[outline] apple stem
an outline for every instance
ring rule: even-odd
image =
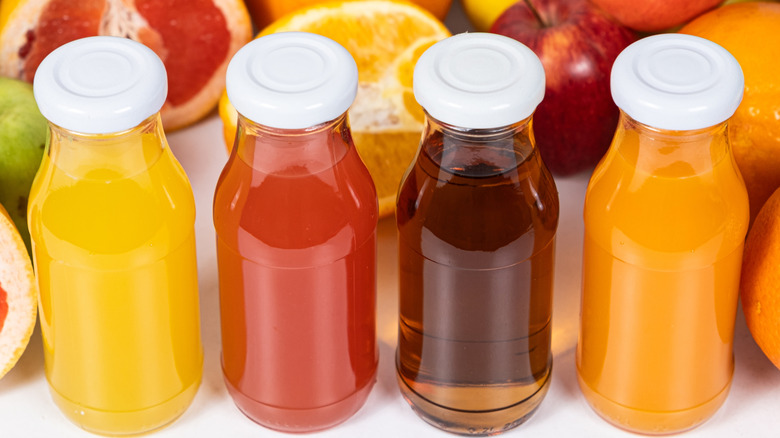
[[[526,5],[530,10],[533,14],[541,26],[541,27],[545,28],[548,27],[547,23],[543,20],[541,16],[536,9],[532,4],[530,0],[523,0]]]

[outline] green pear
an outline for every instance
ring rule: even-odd
[[[30,252],[30,237],[26,219],[26,213],[29,194],[33,180],[42,160],[48,128],[46,119],[42,116],[34,99],[32,86],[28,83],[0,76],[0,202],[5,208],[14,222]]]

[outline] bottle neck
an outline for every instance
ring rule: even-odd
[[[74,178],[83,179],[110,180],[128,178],[147,170],[157,161],[167,144],[159,114],[155,114],[134,128],[123,132],[107,134],[87,134],[71,131],[50,123],[47,150],[48,157],[55,166]]]
[[[657,129],[641,123],[622,112],[614,142],[620,155],[630,166],[659,177],[671,177],[675,178],[693,176],[711,171],[713,167],[730,154],[726,126],[726,122],[702,129],[679,131]]]
[[[535,143],[532,126],[532,116],[513,124],[499,128],[481,129],[469,129],[457,127],[439,121],[426,113],[426,121],[423,133],[421,152],[440,168],[456,175],[482,178],[512,171],[532,156],[535,148]]]
[[[257,124],[239,114],[236,149],[236,153],[239,158],[253,168],[264,173],[282,176],[297,176],[314,174],[335,166],[353,145],[347,114],[345,113],[335,119],[305,129],[280,129]]]

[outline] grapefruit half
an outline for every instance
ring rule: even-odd
[[[23,79],[32,83],[36,69],[45,56],[61,45],[80,38],[98,35],[122,36],[141,42],[153,50],[162,59],[167,71],[169,87],[167,100],[161,111],[165,129],[176,129],[195,122],[204,116],[215,106],[224,87],[225,73],[229,60],[238,49],[250,40],[252,32],[249,16],[242,0],[2,0],[0,7],[0,75]]]
[[[37,297],[32,265],[22,238],[4,208],[0,205],[0,379],[4,376],[16,363],[26,347],[35,325],[37,308]]]

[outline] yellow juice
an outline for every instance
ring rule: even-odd
[[[747,194],[728,147],[724,124],[680,136],[669,131],[654,130],[623,116],[612,147],[594,172],[586,194],[581,327],[577,356],[579,385],[592,407],[609,421],[628,430],[645,433],[669,433],[690,429],[710,417],[726,399],[733,372],[732,344],[743,245],[748,223]]]
[[[199,387],[202,371],[194,229],[194,202],[187,177],[167,147],[156,116],[135,129],[117,136],[89,136],[88,141],[73,138],[68,131],[52,127],[50,144],[30,194],[29,219],[40,291],[40,312],[47,378],[55,401],[69,419],[89,431],[110,435],[133,434],[154,430],[174,420],[187,408]]]

